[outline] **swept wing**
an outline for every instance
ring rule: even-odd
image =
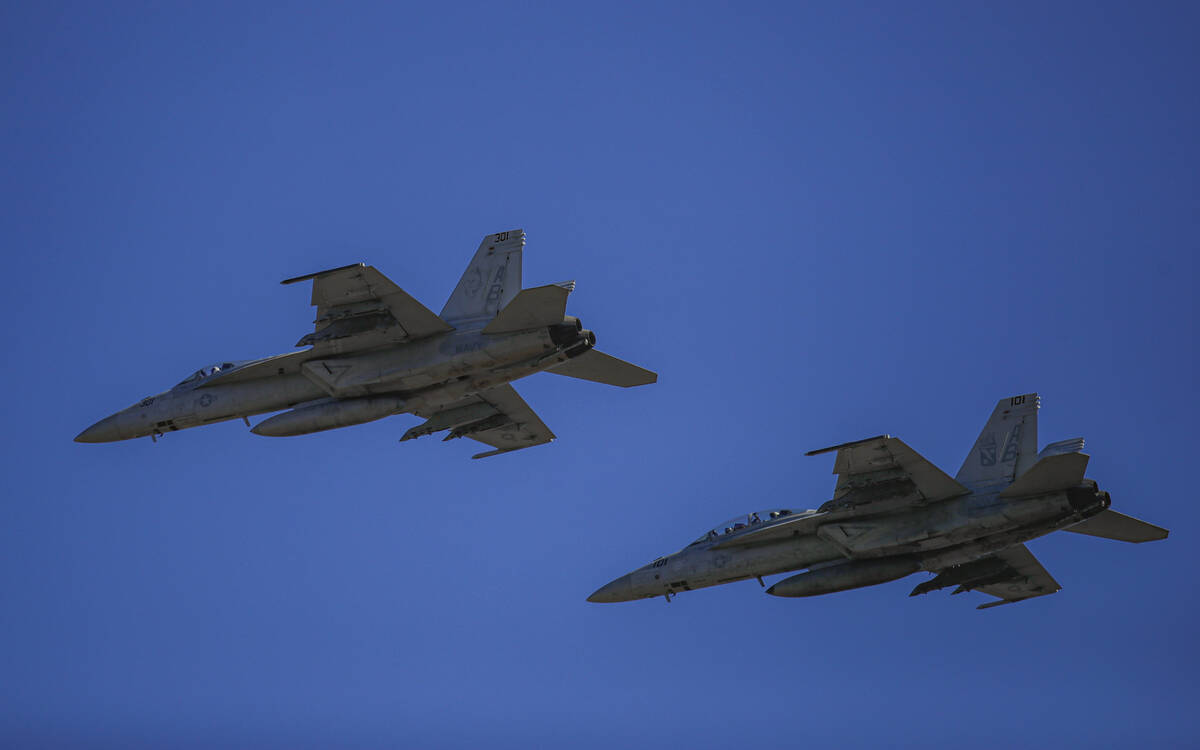
[[[884,435],[807,452],[808,457],[836,450],[834,473],[839,476],[833,499],[823,505],[819,512],[798,514],[780,522],[771,522],[760,528],[749,530],[714,544],[713,549],[770,542],[798,533],[810,533],[821,523],[837,516],[839,511],[868,507],[873,510],[892,511],[938,501],[965,494],[968,490],[897,438]]]
[[[965,494],[969,491],[899,439],[885,435],[808,452],[810,456],[837,451],[833,472],[838,475],[834,498],[821,509],[828,510],[886,503],[889,508],[930,503]]]
[[[956,594],[974,590],[994,596],[998,600],[979,605],[976,609],[985,609],[1058,592],[1062,588],[1024,545],[1016,545],[1000,552],[971,562],[945,568],[938,571],[936,577],[917,586],[910,595],[918,595],[957,584]]]
[[[311,302],[317,309],[314,332],[298,340],[297,346],[314,346],[323,353],[344,353],[392,343],[399,343],[451,330],[451,326],[373,267],[360,263],[284,280],[281,284],[291,284],[309,280],[313,282]]]
[[[406,433],[405,439],[443,429],[449,430],[445,440],[467,437],[492,446],[494,450],[476,454],[471,458],[483,458],[551,442],[556,437],[521,397],[512,386],[505,384],[488,389],[454,403],[427,410],[423,409],[414,412],[427,419],[427,423]]]

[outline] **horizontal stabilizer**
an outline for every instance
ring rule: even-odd
[[[565,316],[565,309],[569,290],[556,284],[521,290],[496,316],[481,332],[485,334],[500,334],[546,327],[563,323]]]
[[[1108,509],[1076,525],[1063,529],[1070,532],[1134,543],[1162,540],[1168,537],[1168,530],[1135,518]]]
[[[1090,457],[1082,453],[1068,453],[1048,456],[1039,461],[1001,493],[1000,497],[1018,497],[1049,493],[1077,486],[1083,481],[1087,465]]]
[[[653,372],[593,349],[545,371],[552,373],[621,387],[630,387],[651,384],[657,382],[657,374]]]

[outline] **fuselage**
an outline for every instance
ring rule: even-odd
[[[934,570],[975,560],[1081,521],[1108,507],[1108,496],[1087,479],[1083,485],[1064,491],[1024,498],[1003,498],[998,490],[977,492],[911,509],[888,512],[872,512],[870,508],[756,512],[709,532],[682,550],[659,558],[599,588],[588,601],[614,602],[673,595],[679,592],[805,569],[810,571],[779,582],[767,592],[783,596],[809,596],[886,582],[923,570]]]
[[[288,355],[205,369],[167,391],[149,397],[94,424],[75,438],[80,442],[108,442],[157,435],[206,424],[293,409],[257,425],[256,433],[272,436],[297,435],[372,421],[397,413],[431,411],[497,385],[510,382],[561,363],[594,346],[595,336],[571,319],[562,325],[506,334],[483,334],[482,324],[392,346],[348,354],[317,348],[304,352],[312,357]]]

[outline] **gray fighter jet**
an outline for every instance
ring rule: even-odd
[[[913,588],[912,596],[955,585],[955,593],[976,590],[999,598],[978,606],[982,609],[1058,592],[1061,587],[1022,543],[1058,530],[1136,543],[1164,539],[1168,531],[1109,509],[1110,496],[1084,475],[1088,460],[1081,438],[1052,443],[1037,453],[1037,393],[1001,399],[954,480],[898,439],[885,435],[814,451],[806,455],[837,451],[833,472],[839,476],[833,498],[816,510],[778,509],[751,513],[712,528],[679,552],[658,559],[602,587],[588,598],[593,602],[614,602],[673,595],[679,592],[753,578],[798,570],[808,570],[775,583],[765,593],[783,597],[806,597],[883,583],[923,570],[937,575]]]
[[[172,389],[144,399],[86,429],[75,438],[77,442],[107,442],[149,436],[155,439],[166,432],[240,418],[288,409],[257,424],[251,431],[264,436],[292,436],[359,424],[406,412],[426,419],[403,435],[403,440],[448,430],[447,439],[468,437],[493,447],[475,459],[551,442],[555,436],[508,383],[540,371],[624,387],[655,383],[657,374],[594,350],[595,335],[564,310],[574,281],[521,290],[524,232],[519,229],[486,236],[440,314],[432,313],[373,267],[361,263],[285,280],[283,285],[312,280],[312,304],[317,308],[315,328],[295,345],[312,348],[258,360],[220,363],[197,371]]]

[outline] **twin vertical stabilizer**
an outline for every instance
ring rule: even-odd
[[[1037,413],[1041,401],[1035,392],[1003,399],[998,404],[955,477],[958,482],[973,490],[993,485],[1008,485],[1033,465],[1038,457]]]
[[[522,254],[526,234],[520,229],[486,235],[439,316],[444,320],[453,324],[491,319],[521,291],[522,281]]]

